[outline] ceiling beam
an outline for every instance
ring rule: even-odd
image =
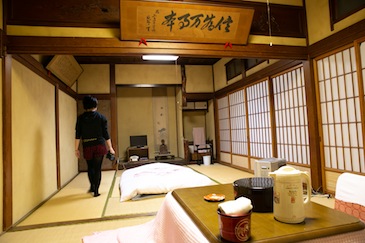
[[[234,45],[232,47],[222,44],[207,44],[187,43],[165,42],[148,42],[147,45],[141,44],[137,41],[122,41],[116,38],[96,38],[74,37],[40,37],[18,36],[7,36],[7,54],[37,54],[48,55],[63,54],[93,56],[133,56],[147,54],[171,54],[189,57],[212,58],[220,58],[224,57],[239,58],[287,59],[298,60],[307,60],[307,47],[272,45],[274,46],[260,44]]]

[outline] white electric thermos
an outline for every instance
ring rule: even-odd
[[[282,166],[277,170],[268,174],[273,178],[274,182],[274,189],[273,187],[274,194],[273,198],[274,202],[273,212],[276,220],[286,223],[302,223],[305,219],[305,212],[304,205],[310,201],[311,193],[311,183],[310,178],[307,172],[300,171],[292,167],[288,166]],[[303,182],[306,182],[306,187],[307,193],[305,198],[303,192]]]

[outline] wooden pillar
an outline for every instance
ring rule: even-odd
[[[55,86],[55,128],[56,148],[56,157],[57,185],[57,189],[60,190],[62,185],[61,184],[61,168],[60,141],[60,119],[59,108],[60,104],[59,99],[59,86],[57,83]]]
[[[116,156],[120,157],[118,150],[119,146],[118,145],[118,134],[117,123],[118,125],[117,118],[117,93],[115,71],[115,64],[110,64],[109,70],[110,74],[110,120],[111,126],[110,137],[111,135],[112,144],[116,154]],[[117,165],[116,164],[112,167],[116,167]]]
[[[8,230],[12,225],[13,218],[12,211],[13,213],[12,204],[13,193],[12,188],[12,121],[11,102],[12,86],[11,82],[12,60],[12,55],[8,55],[3,57],[2,68],[3,71],[2,78],[3,114],[3,154],[3,231]]]
[[[323,191],[323,177],[321,157],[320,150],[320,140],[318,118],[317,105],[316,90],[316,86],[314,77],[313,66],[313,62],[311,59],[303,62],[304,74],[305,85],[306,91],[307,112],[308,122],[308,127],[310,150],[310,158],[311,180],[313,189],[316,190]]]

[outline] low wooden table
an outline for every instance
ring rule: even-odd
[[[274,219],[273,213],[261,213],[253,212],[251,218],[251,237],[249,242],[294,242],[306,240],[354,231],[363,229],[365,226],[360,220],[354,217],[336,210],[312,202],[306,205],[306,218],[304,222],[299,224],[290,224],[282,223]],[[233,184],[224,184],[220,185],[192,188],[175,189],[172,194],[186,212],[208,240],[211,242],[225,242],[220,236],[219,230],[217,210],[219,202],[208,202],[203,199],[203,196],[212,193],[221,193],[226,195],[226,200],[234,200]]]
[[[171,154],[159,154],[155,156],[155,160],[170,160],[175,158],[175,156]]]

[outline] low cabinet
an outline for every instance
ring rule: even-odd
[[[129,160],[131,156],[136,155],[139,157],[139,160],[148,160],[149,156],[149,151],[147,146],[143,146],[145,147],[128,147],[127,150],[127,160]]]

